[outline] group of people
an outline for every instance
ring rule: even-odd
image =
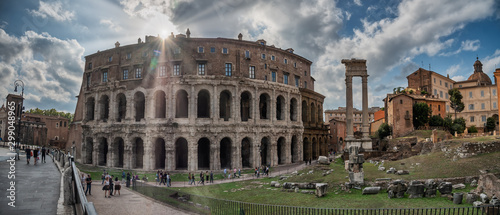
[[[44,147],[33,147],[27,146],[25,149],[26,156],[28,166],[30,163],[31,157],[33,157],[34,163],[35,166],[40,159],[42,160],[39,162],[46,163],[46,159],[45,158],[48,153],[49,153],[49,149],[47,149]]]
[[[241,177],[241,169],[238,169],[238,171],[235,167],[233,174],[232,178],[233,177],[234,178]],[[227,169],[224,169],[224,180],[227,176],[227,179],[231,179],[231,170],[227,171]]]
[[[269,176],[269,166],[263,166],[259,167],[255,167],[254,172],[254,176],[258,178],[260,177],[260,174],[264,175]]]
[[[162,183],[168,187],[172,186],[171,185],[171,176],[169,172],[163,172],[162,170],[158,170],[156,174],[156,180],[157,184],[161,185]]]
[[[111,196],[115,196],[118,191],[118,195],[121,195],[120,191],[121,189],[121,181],[117,178],[119,177],[115,177],[112,175],[108,175],[110,174],[106,172],[103,172],[102,176],[101,174],[102,183],[100,184],[104,185],[102,189],[103,190],[105,191],[105,198],[111,198]],[[83,173],[82,176],[83,178]],[[114,190],[114,195],[113,193]]]

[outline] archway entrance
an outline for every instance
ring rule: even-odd
[[[122,138],[119,137],[115,139],[115,143],[113,145],[113,153],[115,154],[113,163],[114,163],[113,167],[123,167],[124,159],[124,142]]]
[[[93,159],[92,155],[93,149],[93,139],[89,137],[89,138],[86,139],[85,153],[86,157],[85,163],[88,164],[92,164]]]
[[[140,138],[136,138],[134,142],[133,148],[134,158],[133,168],[143,168],[144,150],[144,144],[142,139]]]
[[[209,139],[205,138],[201,138],[198,142],[198,169],[210,169],[210,143]]]
[[[297,138],[294,134],[294,136],[292,136],[291,147],[291,151],[292,163],[294,163],[298,161],[298,149]]]
[[[155,142],[155,148],[154,146],[155,152],[155,169],[165,169],[165,161],[166,157],[165,150],[165,143],[164,139],[160,138],[157,138]]]
[[[179,138],[175,143],[175,149],[176,169],[178,170],[182,170],[187,169],[188,163],[188,145],[187,140],[183,138]]]
[[[227,138],[223,138],[220,143],[220,156],[221,168],[231,168],[231,141],[230,139],[226,137]]]
[[[251,168],[252,166],[251,156],[252,152],[251,148],[251,142],[249,138],[247,137],[242,140],[241,147],[242,165],[245,168]]]
[[[261,159],[261,165],[265,165],[266,167],[269,163],[270,164],[271,159],[271,155],[270,150],[271,152],[270,142],[268,137],[263,137],[261,141],[260,151]]]
[[[310,145],[309,141],[307,137],[305,137],[303,141],[303,157],[304,161],[309,161],[311,157],[310,156]]]
[[[277,146],[278,164],[284,164],[286,159],[286,153],[285,155],[286,149],[285,137],[281,137],[278,139]]]
[[[102,166],[106,166],[107,162],[108,148],[108,143],[106,138],[102,138],[99,140],[98,151],[98,165]]]

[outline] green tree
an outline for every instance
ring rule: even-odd
[[[455,119],[457,119],[457,113],[459,113],[464,110],[464,104],[462,101],[463,96],[462,96],[460,92],[457,88],[453,88],[448,91],[448,93],[450,96],[450,107],[454,110],[455,114]]]
[[[38,108],[34,108],[36,109],[31,109],[26,112],[28,113],[41,115],[50,116],[58,116],[69,119],[69,124],[71,124],[75,115],[71,113],[61,112],[60,112],[53,108],[48,110],[42,110]]]
[[[496,125],[494,117],[488,117],[487,120],[486,125],[486,129],[487,133],[489,131],[493,131],[495,129]]]
[[[454,134],[454,131],[452,129],[453,121],[451,117],[451,115],[449,115],[443,119],[444,123],[443,121],[444,126],[450,133]]]
[[[430,116],[432,113],[432,111],[429,106],[425,103],[421,102],[418,102],[413,105],[413,124],[415,128],[426,125],[429,121]]]
[[[378,129],[377,132],[377,137],[378,135],[379,139],[382,139],[390,135],[391,135],[391,130],[392,130],[390,126],[386,123],[382,123]]]
[[[444,126],[444,119],[439,115],[432,115],[434,116],[430,117],[429,124],[431,126]]]
[[[469,127],[468,130],[469,133],[477,133],[478,132],[477,128],[473,125]]]
[[[452,133],[456,132],[459,133],[463,133],[466,127],[465,119],[461,117],[462,118],[460,118],[453,120],[453,123],[451,127],[451,131]]]

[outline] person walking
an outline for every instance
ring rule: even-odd
[[[118,177],[116,177],[115,180],[115,186],[114,191],[115,189],[114,194],[115,196],[116,194],[117,190],[120,196],[121,195],[120,193],[121,187],[121,183],[118,179]]]
[[[110,178],[106,177],[104,183],[103,189],[105,192],[105,198],[111,198],[111,196],[109,196],[110,184],[109,179]]]
[[[227,172],[227,169],[225,167],[224,172],[224,179],[225,179],[227,175],[226,176]]]
[[[167,171],[166,179],[167,183],[167,187],[170,187],[172,185],[170,184],[171,180],[170,175]]]
[[[211,170],[210,175],[210,183],[213,183],[213,173]]]
[[[109,178],[110,190],[110,196],[113,196],[114,187],[114,183],[113,180],[114,176],[112,174]]]
[[[35,166],[37,164],[38,152],[38,148],[35,147],[34,152],[33,150],[34,164]]]
[[[207,183],[209,182],[209,175],[208,171],[206,171],[205,176]]]
[[[204,180],[203,173],[201,170],[200,175],[200,182],[199,180],[198,184],[203,183],[204,186]]]
[[[45,146],[43,147],[42,148],[41,152],[42,156],[41,154],[42,159],[41,162],[46,163],[45,160],[46,151]]]
[[[32,153],[30,148],[28,147],[26,147],[25,151],[27,160],[27,164],[29,165],[31,156],[31,152]]]
[[[20,160],[19,152],[20,150],[18,145],[15,149],[17,158],[17,160]]]
[[[156,174],[156,183],[158,186],[159,182],[159,176],[160,178],[159,173],[161,171],[158,170]]]
[[[86,179],[86,189],[85,194],[86,196],[88,191],[89,195],[91,195],[91,187],[92,181],[91,176],[89,173]]]
[[[126,187],[130,187],[130,183],[131,177],[130,172],[128,172],[126,178]]]
[[[191,185],[191,173],[188,173],[188,185]]]

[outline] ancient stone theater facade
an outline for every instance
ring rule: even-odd
[[[322,127],[322,105],[324,97],[314,91],[314,80],[310,75],[311,61],[293,53],[292,49],[285,50],[267,45],[265,40],[243,41],[241,33],[237,39],[215,38],[191,38],[188,30],[185,35],[181,34],[164,39],[147,35],[145,41],[139,39],[137,44],[122,46],[117,42],[114,48],[86,56],[82,85],[75,113],[75,121],[71,129],[67,148],[75,147],[78,161],[90,165],[147,170],[157,169],[194,171],[199,169],[250,168],[264,164],[273,166],[298,162],[326,154],[327,130]]]

